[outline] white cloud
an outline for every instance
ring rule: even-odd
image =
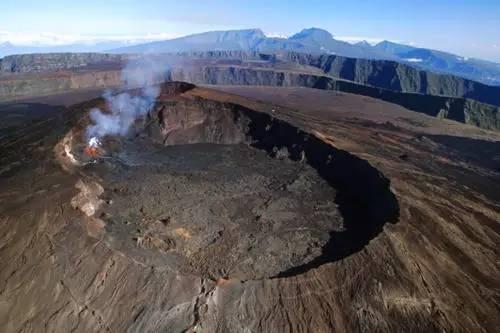
[[[357,43],[363,41],[365,41],[373,45],[378,43],[384,40],[383,38],[375,38],[356,36],[334,36],[334,39],[344,41],[352,44]]]
[[[265,32],[264,35],[269,38],[285,38],[285,39],[289,37],[287,36],[282,34],[276,33],[271,33],[273,32],[269,33]]]
[[[423,60],[419,58],[406,58],[408,59],[403,59],[406,61],[416,63],[422,62]]]
[[[405,41],[395,40],[384,38],[362,37],[364,36],[334,36],[335,39],[347,42],[353,44],[365,41],[372,45],[374,45],[385,40],[387,40],[396,43],[412,46],[416,46],[419,44],[411,41]]]
[[[86,44],[91,45],[103,42],[120,42],[133,44],[136,43],[163,40],[174,38],[179,36],[167,33],[161,33],[138,35],[90,35],[68,34],[59,34],[48,32],[39,32],[35,33],[31,32],[21,32],[1,31],[0,29],[0,43],[5,43],[7,42],[17,46],[58,46],[74,44]]]

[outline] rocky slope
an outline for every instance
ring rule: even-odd
[[[0,258],[4,268],[0,272],[0,326],[4,332],[29,331],[257,332],[298,331],[332,332],[361,331],[493,332],[498,326],[498,245],[500,241],[499,135],[456,123],[448,124],[456,131],[472,131],[474,138],[454,136],[431,117],[419,116],[424,130],[442,132],[432,135],[388,123],[353,117],[358,108],[345,105],[352,117],[342,118],[331,112],[319,112],[299,104],[296,109],[183,84],[164,86],[155,108],[128,139],[109,138],[103,143],[107,158],[84,165],[82,133],[88,123],[88,110],[104,104],[101,99],[88,101],[26,126],[11,127],[0,139]],[[388,103],[382,109],[411,120],[415,113],[392,109]],[[380,103],[352,95],[361,103]],[[321,101],[331,105],[335,98]]]

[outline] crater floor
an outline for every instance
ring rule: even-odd
[[[331,232],[342,230],[342,218],[334,201],[337,192],[306,163],[292,161],[287,158],[272,158],[262,151],[243,144],[194,144],[163,147],[136,139],[123,146],[123,150],[112,158],[87,166],[84,172],[100,179],[104,192],[101,196],[105,201],[97,213],[106,224],[105,241],[118,250],[133,254],[137,260],[145,263],[166,266],[171,269],[212,279],[231,278],[242,280],[269,278],[294,267],[306,264],[320,256]]]

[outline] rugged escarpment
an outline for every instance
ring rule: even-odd
[[[281,63],[295,63],[320,69],[324,74],[337,78],[384,89],[398,92],[468,98],[494,105],[500,106],[500,88],[486,85],[481,83],[451,75],[440,74],[421,70],[406,64],[385,60],[356,59],[334,55],[314,55],[302,53],[284,52],[269,54],[255,52],[233,51],[213,51],[211,52],[197,52],[185,53],[181,55],[189,58],[212,59],[230,59],[244,61],[253,60],[266,61],[274,64]]]
[[[352,93],[377,98],[403,106],[410,110],[441,118],[450,119],[488,129],[500,129],[499,119],[500,115],[499,107],[479,102],[469,99],[396,92],[320,75],[277,70],[270,68],[251,68],[236,66],[188,66],[171,70],[169,77],[173,80],[180,80],[200,84],[225,85],[246,85],[288,87],[304,87]],[[120,87],[124,83],[120,70],[98,70],[94,71],[83,71],[79,73],[62,73],[55,75],[39,77],[31,76],[0,80],[0,99],[7,100],[23,99],[29,96],[41,96],[90,89],[104,89]]]
[[[324,76],[297,73],[286,71],[279,71],[230,66],[206,66],[204,67],[190,67],[174,70],[171,75],[172,80],[188,81],[198,84],[225,85],[245,85],[291,87],[295,86],[338,91],[373,97],[403,106],[410,110],[441,118],[454,120],[488,129],[500,129],[500,107],[483,103],[468,99],[397,92]]]
[[[334,55],[316,55],[303,53],[285,52],[280,52],[268,54],[256,52],[232,51],[191,52],[163,55],[171,58],[173,62],[183,59],[205,59],[247,61],[255,60],[269,62],[275,65],[280,62],[295,63],[320,69],[325,74],[333,77],[394,91],[409,93],[414,93],[469,98],[486,103],[500,106],[500,88],[450,75],[439,74],[418,69],[409,65],[387,60],[377,60],[350,58]],[[121,62],[134,57],[133,55],[87,53],[57,53],[55,54],[34,54],[9,56],[0,60],[0,73],[21,73],[47,71],[83,67],[91,65]]]
[[[419,70],[414,67],[392,61],[388,61],[348,58],[334,55],[322,55],[318,56],[292,53],[282,55],[281,59],[317,67],[324,71],[328,75],[362,84],[400,92],[470,98],[482,102],[500,106],[500,88],[450,75],[438,74],[431,72]]]
[[[84,67],[91,65],[103,65],[109,63],[115,63],[126,59],[126,56],[112,54],[94,53],[53,53],[49,54],[28,54],[7,56],[1,59],[0,60],[0,73],[24,73],[43,72],[70,69]]]
[[[108,88],[119,87],[123,82],[120,70],[99,70],[95,71],[85,71],[78,73],[54,73],[50,75],[43,76],[33,75],[27,75],[5,78],[0,78],[0,100],[13,100],[36,96],[41,96],[74,91],[81,91],[87,89],[104,89]]]

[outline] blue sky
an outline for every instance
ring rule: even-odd
[[[0,0],[0,42],[7,41],[19,44],[32,44],[69,43],[75,41],[92,41],[99,38],[108,39],[147,40],[164,39],[204,31],[261,27],[267,34],[290,35],[306,27],[319,27],[328,30],[341,39],[365,39],[372,41],[386,39],[454,52],[460,55],[483,58],[500,62],[500,0],[431,0],[427,1],[385,0],[360,1],[350,0],[327,0],[289,1],[257,0],[250,1],[188,0],[179,1],[157,0],[87,0],[83,1],[43,0]]]

